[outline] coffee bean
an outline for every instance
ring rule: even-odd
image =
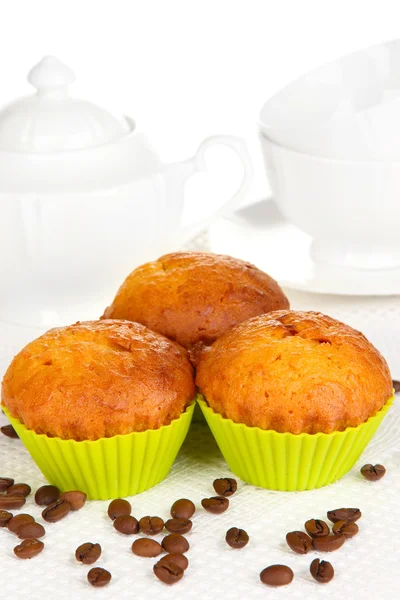
[[[289,532],[286,536],[286,541],[289,547],[295,552],[299,554],[304,554],[308,553],[312,546],[312,539],[305,533],[301,531],[295,531]]]
[[[378,464],[374,465],[370,464],[365,464],[361,469],[361,474],[369,481],[376,481],[381,479],[385,475],[386,471],[385,466]]]
[[[4,477],[0,477],[0,493],[6,492],[9,487],[11,487],[14,483],[14,479]]]
[[[316,551],[328,552],[337,550],[343,545],[346,539],[344,535],[331,535],[318,538],[314,538],[312,542],[313,546]]]
[[[17,433],[11,424],[5,426],[2,426],[0,429],[3,434],[7,437],[15,439],[18,439],[19,437]]]
[[[34,523],[35,521],[34,517],[28,514],[20,514],[15,516],[9,521],[7,526],[9,530],[13,533],[17,533],[18,529],[23,525],[27,523]]]
[[[34,539],[25,539],[22,543],[18,545],[14,548],[14,552],[17,557],[23,559],[30,559],[34,557],[40,553],[44,549],[44,544],[40,540]]]
[[[97,561],[101,554],[102,550],[100,544],[96,543],[94,544],[90,542],[89,543],[85,543],[81,545],[76,549],[75,554],[76,560],[83,563],[88,565],[92,564]]]
[[[98,567],[97,568],[93,568],[88,572],[87,577],[88,581],[92,586],[97,587],[103,587],[110,583],[112,577],[110,572],[102,568]]]
[[[238,549],[242,548],[247,545],[249,541],[249,537],[247,533],[242,529],[234,527],[227,531],[225,538],[228,545],[233,548]]]
[[[225,497],[233,495],[237,490],[237,481],[232,478],[222,478],[214,480],[213,485],[215,491],[218,496],[223,496]]]
[[[166,530],[172,533],[178,533],[183,534],[189,532],[192,528],[192,521],[188,519],[180,519],[174,518],[166,521],[165,526]]]
[[[164,537],[161,544],[164,550],[168,553],[175,553],[182,554],[188,551],[190,547],[189,543],[183,535],[173,533],[168,535]]]
[[[338,535],[343,535],[346,539],[355,536],[359,531],[358,525],[354,522],[348,521],[338,521],[333,525],[332,530],[333,534]]]
[[[26,498],[21,495],[0,495],[0,510],[13,510],[21,508],[26,502]]]
[[[271,565],[263,570],[260,574],[260,580],[265,584],[271,586],[281,586],[286,585],[291,583],[293,579],[293,571],[288,567],[284,565]]]
[[[141,538],[134,541],[132,545],[132,552],[138,556],[150,558],[155,557],[162,553],[163,549],[161,545],[156,541],[152,539],[145,538]]]
[[[328,583],[333,579],[334,575],[334,569],[331,563],[327,561],[321,561],[317,558],[311,562],[310,568],[310,572],[313,578],[320,583]]]
[[[214,497],[203,499],[201,503],[204,509],[209,512],[215,514],[220,514],[224,512],[228,509],[229,505],[229,501],[226,497]]]
[[[6,495],[21,495],[25,497],[25,498],[29,496],[31,492],[31,488],[28,484],[24,483],[17,483],[9,487],[6,491]]]
[[[46,533],[44,528],[41,524],[34,522],[30,522],[22,524],[18,528],[16,532],[20,539],[37,539],[43,537]]]
[[[49,505],[43,510],[42,515],[43,519],[48,522],[57,522],[65,517],[70,513],[71,507],[69,503],[61,499],[59,499],[53,503]]]
[[[55,502],[60,497],[60,493],[59,489],[55,486],[51,485],[44,485],[39,488],[36,492],[34,498],[36,503],[40,506],[46,506]]]
[[[113,525],[116,530],[121,533],[126,535],[130,535],[138,533],[140,528],[139,523],[136,518],[130,515],[121,515],[114,520]]]
[[[139,523],[140,531],[147,535],[157,535],[163,530],[164,526],[164,522],[161,518],[156,516],[154,517],[148,516],[140,518]]]
[[[400,391],[400,381],[396,380],[392,380],[392,385],[395,391],[395,393],[399,393]]]
[[[187,499],[179,499],[173,503],[170,513],[173,518],[186,519],[191,519],[191,518],[195,512],[195,506],[193,502]]]
[[[125,515],[130,515],[132,510],[131,504],[125,499],[118,498],[118,499],[113,500],[110,504],[108,508],[108,516],[113,520],[120,516]]]
[[[9,512],[4,510],[0,510],[0,527],[6,527],[9,522],[13,517],[12,513]]]
[[[170,554],[165,555],[157,562],[161,563],[166,562],[171,562],[177,565],[184,571],[186,570],[189,564],[187,557],[183,554],[176,553],[172,553]]]
[[[322,537],[329,535],[330,531],[329,527],[324,521],[316,519],[309,519],[305,524],[306,533],[307,532],[311,538]]]
[[[179,581],[183,577],[184,573],[183,569],[176,564],[170,561],[158,561],[153,567],[154,573],[158,579],[164,583],[171,585]]]
[[[76,511],[81,509],[85,505],[87,497],[86,493],[78,490],[72,490],[70,491],[64,492],[60,495],[60,499],[67,501],[71,507],[71,511]]]
[[[342,520],[355,522],[362,516],[360,510],[357,508],[342,508],[333,510],[327,512],[327,517],[330,521],[334,523]]]

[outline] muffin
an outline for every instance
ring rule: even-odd
[[[62,489],[81,489],[93,497],[110,497],[135,493],[149,487],[166,475],[187,432],[192,414],[195,391],[192,368],[185,350],[177,344],[139,324],[127,321],[105,320],[86,322],[51,330],[27,345],[13,360],[4,377],[2,385],[2,407],[48,480]]]
[[[280,287],[272,278],[249,263],[227,256],[198,252],[179,252],[163,256],[157,260],[140,266],[130,274],[120,288],[112,304],[106,310],[102,318],[126,319],[141,323],[190,349],[199,342],[209,344],[235,325],[252,317],[274,310],[289,308],[289,302]]]
[[[196,382],[206,401],[201,403],[203,411],[224,453],[242,455],[236,457],[241,463],[239,470],[245,480],[251,480],[274,489],[308,489],[333,481],[350,469],[374,433],[388,408],[392,394],[392,380],[386,361],[374,347],[361,333],[334,319],[320,313],[288,311],[283,310],[259,316],[240,324],[223,335],[210,348],[205,348],[198,359]],[[256,461],[259,474],[249,475],[248,471]],[[296,481],[297,474],[304,480],[299,487]],[[248,444],[247,467],[244,445]]]

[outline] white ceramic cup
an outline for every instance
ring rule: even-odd
[[[275,201],[286,218],[313,238],[311,256],[317,263],[364,270],[389,269],[400,266],[400,162],[340,160],[318,156],[296,151],[275,143],[261,132],[260,137],[267,174],[273,191]]]

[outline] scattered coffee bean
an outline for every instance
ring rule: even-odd
[[[34,539],[25,540],[14,548],[14,552],[17,557],[23,559],[30,559],[34,557],[40,553],[44,549],[44,544],[40,540]]]
[[[157,535],[163,530],[164,526],[164,521],[160,517],[154,516],[155,517],[148,516],[140,518],[139,523],[140,531],[147,535]]]
[[[60,499],[67,501],[71,507],[71,511],[76,511],[81,509],[85,505],[87,497],[86,493],[78,490],[72,490],[70,491],[64,492],[60,495]]]
[[[11,424],[5,426],[2,426],[0,429],[3,434],[7,437],[15,439],[18,439],[19,437],[17,433]]]
[[[176,553],[172,553],[170,554],[165,555],[157,562],[161,563],[166,562],[171,562],[177,565],[184,571],[186,570],[189,564],[187,557],[183,554]]]
[[[213,485],[214,489],[218,496],[222,496],[227,497],[233,495],[237,490],[237,481],[232,478],[222,478],[214,480]]]
[[[41,524],[34,522],[27,522],[20,525],[16,531],[16,533],[20,539],[37,539],[43,537],[46,533],[44,528]]]
[[[6,492],[7,495],[21,495],[25,497],[25,498],[29,496],[31,492],[31,488],[28,484],[24,483],[16,483],[18,484],[14,484],[7,489]]]
[[[271,565],[263,570],[260,574],[260,580],[265,584],[271,586],[281,586],[286,585],[291,583],[294,575],[292,570],[288,567],[284,565]]]
[[[22,495],[0,495],[0,510],[13,510],[21,508],[26,502],[26,498]]]
[[[195,512],[195,506],[193,502],[187,499],[179,499],[173,503],[170,513],[173,518],[186,519],[191,519],[191,518]]]
[[[51,485],[44,485],[39,488],[36,492],[34,498],[36,503],[40,506],[46,506],[55,502],[60,497],[60,493],[59,489],[55,486]]]
[[[130,515],[132,510],[131,504],[125,499],[118,498],[118,499],[113,500],[110,504],[108,508],[108,516],[113,520],[120,516],[125,515]]]
[[[324,521],[317,519],[310,519],[305,523],[305,527],[306,531],[311,538],[322,537],[329,535],[330,531],[329,527]]]
[[[97,587],[103,587],[110,583],[112,577],[110,572],[102,568],[98,567],[97,568],[93,568],[88,572],[87,577],[88,581],[92,586]]]
[[[49,505],[43,510],[42,515],[43,519],[48,522],[57,522],[65,517],[70,513],[71,507],[69,503],[61,499],[59,499],[53,503]]]
[[[190,547],[189,543],[186,538],[179,534],[172,533],[164,537],[161,544],[164,550],[168,553],[175,553],[182,554],[188,551]]]
[[[134,541],[132,545],[132,552],[136,555],[142,557],[152,558],[157,556],[162,553],[163,549],[161,545],[156,541],[152,539],[145,538],[141,538]]]
[[[7,491],[7,489],[13,485],[14,483],[14,479],[4,477],[0,477],[0,493]]]
[[[113,525],[116,530],[121,533],[126,535],[130,535],[138,533],[140,528],[139,523],[136,518],[130,515],[121,515],[114,520]]]
[[[286,541],[289,547],[295,552],[299,554],[304,554],[308,553],[312,546],[312,539],[305,533],[301,531],[295,531],[289,532],[286,536]]]
[[[330,521],[334,523],[338,521],[343,521],[341,520],[350,521],[356,521],[362,516],[361,511],[357,508],[341,508],[326,512],[327,516]]]
[[[216,497],[206,498],[201,501],[203,508],[207,511],[214,514],[220,514],[224,512],[228,509],[229,505],[229,501],[227,498],[218,496]]]
[[[395,391],[395,393],[399,393],[400,391],[400,381],[396,380],[392,380],[392,385]]]
[[[376,481],[381,479],[385,475],[386,471],[385,466],[378,464],[374,465],[370,464],[365,464],[361,469],[361,474],[369,481]]]
[[[334,551],[340,548],[344,543],[346,539],[344,535],[331,535],[318,538],[314,538],[312,542],[315,550],[325,552],[329,552]]]
[[[183,569],[175,563],[168,561],[158,561],[153,567],[154,573],[158,579],[164,583],[171,585],[179,581],[183,577],[184,573]]]
[[[334,569],[331,563],[327,561],[321,561],[317,558],[311,562],[310,568],[310,572],[313,578],[320,583],[328,583],[333,579],[334,575]]]
[[[83,563],[88,565],[92,564],[97,561],[101,554],[102,550],[100,544],[96,543],[94,544],[90,542],[89,543],[85,543],[81,545],[76,549],[75,554],[76,560]]]
[[[358,525],[354,522],[348,521],[338,521],[333,525],[332,530],[333,534],[338,535],[343,535],[346,539],[355,536],[359,531]]]
[[[249,540],[249,536],[245,530],[234,527],[228,530],[225,538],[228,545],[234,549],[238,549],[242,548],[248,544]]]
[[[12,513],[9,512],[4,510],[0,510],[0,527],[6,527],[9,522],[13,517]]]
[[[27,523],[34,523],[35,521],[34,517],[28,514],[20,514],[15,516],[9,521],[7,526],[9,530],[13,533],[17,533],[18,529],[18,528]]]
[[[166,521],[165,526],[166,530],[171,533],[175,533],[184,534],[188,532],[192,529],[192,521],[188,519],[182,519],[174,518]]]

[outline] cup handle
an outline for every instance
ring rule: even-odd
[[[190,176],[197,172],[206,172],[205,154],[209,147],[213,145],[225,145],[229,147],[238,155],[242,162],[243,166],[243,176],[238,189],[231,199],[226,202],[220,207],[209,215],[181,228],[182,244],[196,235],[196,234],[205,229],[216,219],[236,210],[241,206],[243,198],[246,197],[250,189],[253,176],[253,170],[251,161],[245,141],[238,137],[227,135],[220,135],[206,138],[200,145],[194,156],[181,164],[183,178],[181,183],[186,183]]]

